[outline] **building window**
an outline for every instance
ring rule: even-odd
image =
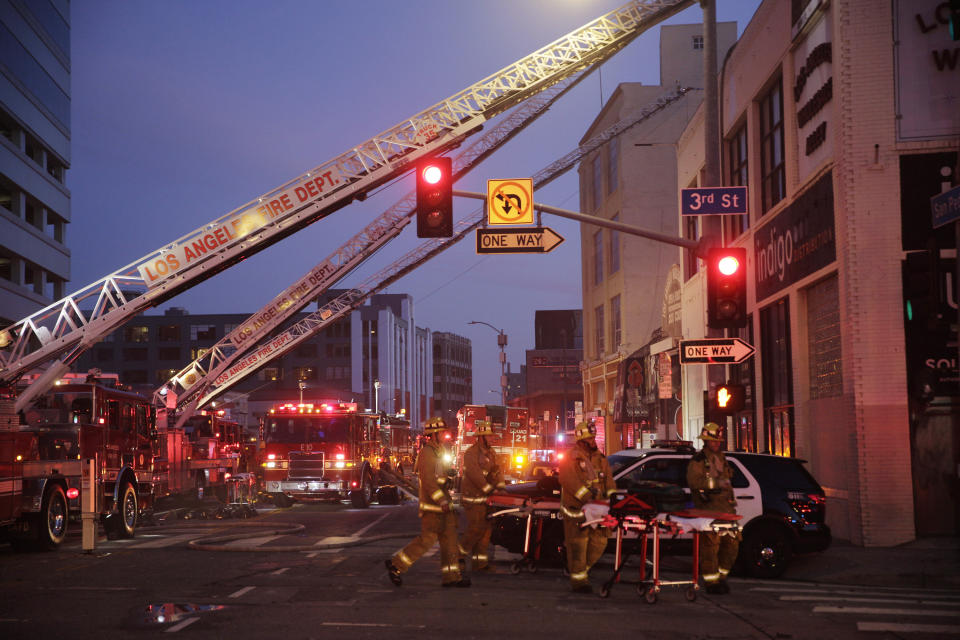
[[[618,348],[621,344],[621,317],[620,302],[621,298],[619,294],[611,299],[611,336],[612,340],[611,345],[612,349]]]
[[[763,384],[764,425],[767,438],[767,448],[771,454],[786,456],[793,455],[795,445],[794,440],[792,382],[792,360],[790,344],[789,304],[787,298],[782,298],[760,311],[761,347],[761,375]]]
[[[145,343],[149,341],[149,329],[145,326],[132,326],[124,328],[124,342]]]
[[[696,35],[692,37],[692,44],[694,50],[704,50],[704,35]]]
[[[748,182],[747,131],[745,123],[727,141],[727,183],[732,186],[746,186]],[[729,215],[723,216],[725,238],[728,245],[749,227],[749,214]]]
[[[316,344],[303,344],[296,347],[295,351],[295,355],[299,357],[308,358],[313,358],[317,357],[317,348]]]
[[[843,391],[842,378],[841,341],[838,284],[838,278],[835,274],[807,289],[807,324],[809,333],[808,342],[810,397],[814,399],[841,396]]]
[[[114,359],[114,352],[112,348],[104,347],[100,347],[95,350],[95,359],[98,363],[101,362],[112,362]]]
[[[778,79],[774,85],[760,101],[762,201],[762,209],[764,213],[784,198],[785,190],[784,141],[782,86],[782,79]]]
[[[148,357],[148,349],[144,347],[129,347],[122,350],[122,356],[124,361],[145,361]]]
[[[275,367],[267,367],[263,369],[263,379],[270,381],[278,381],[282,379],[282,369]]]
[[[604,320],[604,311],[603,304],[595,308],[595,328],[595,351],[598,358],[602,356],[605,351],[604,338],[605,329]]]
[[[162,326],[158,327],[158,340],[161,342],[179,342],[181,339],[180,327],[176,325],[170,325],[168,326]]]
[[[595,231],[593,238],[594,260],[594,284],[597,285],[601,284],[603,280],[603,256],[602,231]]]
[[[619,144],[619,137],[613,137],[609,142],[607,146],[607,155],[608,159],[607,168],[607,193],[611,194],[617,189],[618,183],[618,166]]]
[[[312,380],[316,379],[316,370],[312,367],[295,367],[293,371],[295,376],[297,380],[301,381],[308,380]]]
[[[593,161],[592,174],[593,172],[592,190],[593,200],[592,207],[594,211],[600,208],[602,201],[602,160],[599,154],[595,156]]]
[[[147,370],[128,370],[122,374],[122,379],[126,381],[129,384],[148,384],[148,375]]]
[[[177,369],[161,369],[156,371],[156,381],[158,384],[162,384],[174,379],[179,372]]]
[[[180,347],[158,347],[158,359],[164,361],[180,361]]]
[[[215,325],[191,325],[191,340],[214,341],[216,340],[216,329]]]
[[[616,230],[609,230],[609,240],[610,246],[608,266],[608,272],[611,274],[616,273],[620,267],[620,232]],[[617,222],[619,221],[619,214],[613,216],[612,221]]]
[[[209,350],[208,348],[192,348],[190,351],[190,356],[191,360],[196,360],[204,356]]]

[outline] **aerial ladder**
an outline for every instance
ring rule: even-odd
[[[332,300],[284,330],[247,347],[234,358],[231,366],[202,376],[186,392],[190,397],[181,411],[178,423],[187,419],[198,409],[207,405],[238,383],[276,358],[281,357],[320,331],[336,322],[363,304],[365,300],[461,240],[485,221],[485,210],[482,208],[456,222],[453,236],[449,239],[441,238],[425,241],[388,266]],[[690,88],[679,88],[665,94],[655,101],[633,112],[538,172],[533,176],[534,188],[541,188],[570,170],[584,157],[622,133],[684,97],[690,92]]]
[[[52,385],[84,351],[136,315],[168,299],[357,200],[362,200],[374,189],[406,172],[421,158],[445,152],[457,146],[489,120],[573,74],[605,61],[649,28],[693,4],[693,0],[635,0],[596,19],[492,75],[228,213],[0,331],[0,385],[10,385],[28,371],[47,364],[47,370],[15,400],[16,411]],[[93,303],[88,311],[80,307]]]
[[[182,426],[197,410],[196,400],[205,392],[200,383],[215,379],[248,354],[248,347],[274,331],[360,264],[370,255],[399,234],[409,223],[416,210],[416,191],[411,191],[292,285],[286,288],[272,300],[173,376],[153,394],[156,407],[179,407],[176,427]],[[566,78],[508,112],[496,125],[458,155],[453,165],[454,177],[461,177],[511,139],[549,109],[555,102],[584,78],[591,70],[584,70]],[[168,413],[162,410],[161,419],[169,421]]]

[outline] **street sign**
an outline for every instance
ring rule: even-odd
[[[950,190],[932,197],[931,200],[932,224],[933,228],[937,228],[960,219],[960,185]]]
[[[680,364],[736,364],[744,361],[755,353],[755,348],[739,338],[719,338],[715,339],[680,340]]]
[[[534,223],[533,214],[533,181],[529,178],[524,179],[500,180],[487,180],[487,211],[488,225],[530,224]]]
[[[747,186],[733,186],[731,187],[701,188],[686,188],[681,190],[681,215],[747,214]]]
[[[520,253],[547,253],[563,242],[565,239],[548,227],[520,227],[516,228],[503,228],[495,229],[483,228],[477,229],[476,242],[477,240],[476,250],[477,254]]]

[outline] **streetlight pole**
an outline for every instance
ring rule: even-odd
[[[500,349],[501,378],[500,382],[501,390],[501,402],[502,406],[506,407],[507,383],[505,346],[506,348],[508,336],[502,330],[484,321],[469,321],[468,324],[482,324],[489,327],[498,333],[498,345]]]
[[[379,414],[379,404],[378,399],[379,395],[379,391],[381,384],[379,380],[374,380],[375,402],[375,413]]]

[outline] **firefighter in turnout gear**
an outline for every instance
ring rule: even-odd
[[[473,571],[494,571],[487,556],[492,530],[492,524],[487,518],[487,496],[497,489],[505,488],[503,473],[497,464],[495,454],[487,440],[487,436],[492,436],[493,432],[489,421],[477,420],[475,426],[476,442],[466,450],[463,460],[463,475],[461,483],[461,501],[466,517],[467,529],[460,542],[460,553],[470,557]]]
[[[588,572],[606,549],[608,537],[606,528],[601,527],[580,528],[585,520],[583,506],[593,500],[609,498],[616,488],[606,457],[598,450],[595,437],[596,429],[592,423],[580,422],[575,429],[576,444],[568,451],[560,467],[561,509],[571,588],[575,593],[592,593]]]
[[[692,457],[687,468],[687,480],[696,508],[726,513],[736,513],[736,501],[731,483],[733,472],[722,450],[725,439],[724,431],[718,424],[711,422],[704,426],[699,437],[704,443],[703,449]],[[704,531],[699,534],[699,569],[704,581],[707,593],[724,594],[730,590],[726,579],[738,555],[740,535],[738,531]]]
[[[427,551],[439,540],[442,581],[443,587],[470,587],[470,579],[461,575],[459,560],[457,536],[457,517],[452,508],[450,493],[453,483],[450,464],[444,460],[445,451],[440,439],[440,434],[447,429],[443,418],[432,418],[424,426],[424,443],[414,466],[419,478],[419,515],[421,519],[421,534],[391,558],[385,561],[391,582],[397,586],[402,584],[401,576]]]

